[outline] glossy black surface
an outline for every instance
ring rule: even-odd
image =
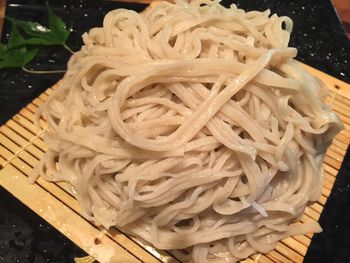
[[[291,40],[291,45],[299,49],[298,59],[346,82],[350,82],[350,44],[335,13],[329,0],[297,0],[293,1],[271,0],[240,0],[234,1],[238,6],[247,10],[270,8],[272,12],[289,16],[294,20],[294,28]],[[81,256],[83,252],[39,217],[0,187],[0,262],[72,262],[73,256]],[[350,166],[349,152],[335,183],[335,186],[322,214],[320,221],[324,231],[314,237],[304,262],[350,262]],[[8,71],[0,70],[0,124],[4,123],[40,93],[61,78],[62,74],[39,75],[29,74],[19,70]],[[69,24],[73,26],[74,31],[67,44],[74,50],[78,50],[82,43],[80,35],[93,26],[101,26],[103,17],[107,11],[121,7],[141,11],[146,5],[98,1],[66,1],[49,1],[53,10]],[[23,19],[39,21],[44,24],[47,18],[45,12],[45,2],[38,0],[8,0],[6,15]],[[51,47],[43,50],[35,61],[27,67],[40,70],[55,69],[64,69],[70,54],[64,49],[60,47]],[[9,26],[6,22],[2,39],[6,41]],[[231,1],[223,1],[227,6]]]
[[[74,262],[74,257],[86,255],[82,250],[61,234],[40,217],[29,209],[0,186],[0,262]]]
[[[306,256],[304,262],[326,262],[335,263],[350,262],[350,181],[350,149],[349,147],[347,153],[338,174],[330,196],[327,200],[324,210],[320,217],[319,222],[323,229],[323,232],[314,236],[310,247],[309,248]]]

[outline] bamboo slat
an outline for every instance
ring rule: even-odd
[[[48,97],[53,89],[48,89],[0,128],[0,184],[40,216],[51,224],[94,258],[101,262],[180,262],[167,252],[157,250],[134,237],[128,235],[117,229],[106,232],[99,226],[95,225],[84,218],[76,200],[71,193],[70,187],[64,183],[51,183],[39,178],[34,185],[29,184],[27,179],[47,148],[42,138],[44,132],[38,130],[34,123],[35,113]],[[303,66],[326,83],[332,95],[325,100],[333,110],[337,112],[344,123],[346,129],[337,135],[327,152],[324,161],[324,186],[322,190],[322,195],[318,201],[308,206],[300,220],[302,222],[308,222],[318,220],[332,188],[343,158],[350,141],[350,118],[348,112],[350,112],[350,85],[307,66]],[[312,234],[290,237],[278,243],[276,249],[265,255],[259,254],[254,255],[242,262],[257,262],[261,263],[282,262],[302,262],[311,241]],[[42,119],[41,124],[46,125]]]

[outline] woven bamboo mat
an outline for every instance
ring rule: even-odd
[[[118,230],[114,229],[108,232],[88,221],[81,216],[78,204],[71,194],[69,187],[63,183],[49,183],[40,178],[34,185],[28,184],[27,178],[47,148],[43,140],[43,131],[38,131],[34,125],[34,115],[39,106],[45,102],[52,89],[50,88],[34,100],[0,128],[0,184],[26,205],[52,225],[95,259],[101,262],[179,262],[176,258],[166,252],[157,250]],[[325,82],[329,88],[331,95],[327,101],[345,124],[345,130],[338,134],[328,151],[324,161],[324,185],[321,198],[315,203],[307,207],[301,221],[305,222],[318,220],[331,190],[350,140],[350,85],[336,79],[326,74],[304,65],[305,68]],[[302,262],[311,241],[312,234],[301,236],[295,236],[282,240],[273,251],[265,255],[259,254],[253,256],[243,262],[259,262],[263,263],[278,262]]]

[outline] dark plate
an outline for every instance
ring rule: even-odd
[[[292,1],[270,0],[238,0],[234,1],[238,6],[247,10],[270,8],[272,12],[291,17],[294,22],[294,28],[291,40],[291,45],[299,49],[298,59],[335,77],[350,83],[350,44],[334,10],[329,0],[300,0]],[[74,256],[82,256],[84,252],[33,212],[12,196],[5,190],[0,188],[0,262],[72,262]],[[313,238],[304,262],[350,262],[350,155],[348,151],[330,196],[320,219],[324,231]],[[4,123],[38,95],[61,78],[62,74],[36,75],[26,73],[20,70],[14,70],[8,71],[0,70],[0,124]],[[127,8],[141,11],[146,5],[115,2],[65,0],[67,1],[49,1],[53,10],[69,24],[73,26],[74,31],[67,44],[74,50],[78,50],[82,43],[80,36],[91,27],[101,26],[103,17],[108,11],[117,8]],[[35,0],[8,0],[6,10],[6,15],[26,20],[33,20],[46,24],[45,1]],[[58,47],[44,49],[33,63],[27,67],[35,69],[65,69],[67,61],[70,55],[65,49]],[[6,41],[10,26],[5,22],[2,40]],[[226,6],[232,1],[223,1]]]

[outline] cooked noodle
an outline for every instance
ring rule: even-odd
[[[189,2],[179,1],[175,4],[160,2],[153,5],[140,14],[130,10],[120,9],[109,12],[105,17],[102,28],[94,28],[83,35],[84,46],[69,60],[68,71],[58,87],[37,115],[43,115],[49,127],[45,139],[49,149],[34,172],[49,181],[65,181],[72,185],[85,217],[108,228],[117,226],[146,240],[159,249],[170,250],[183,261],[205,262],[236,261],[257,252],[266,253],[273,249],[278,241],[289,236],[322,231],[318,223],[297,223],[308,203],[319,199],[322,186],[322,163],[325,151],[342,126],[336,115],[322,103],[323,86],[301,68],[294,59],[298,50],[288,47],[292,21],[287,17],[270,16],[270,12],[245,12],[232,5],[228,8],[221,6],[218,1],[196,0]]]

